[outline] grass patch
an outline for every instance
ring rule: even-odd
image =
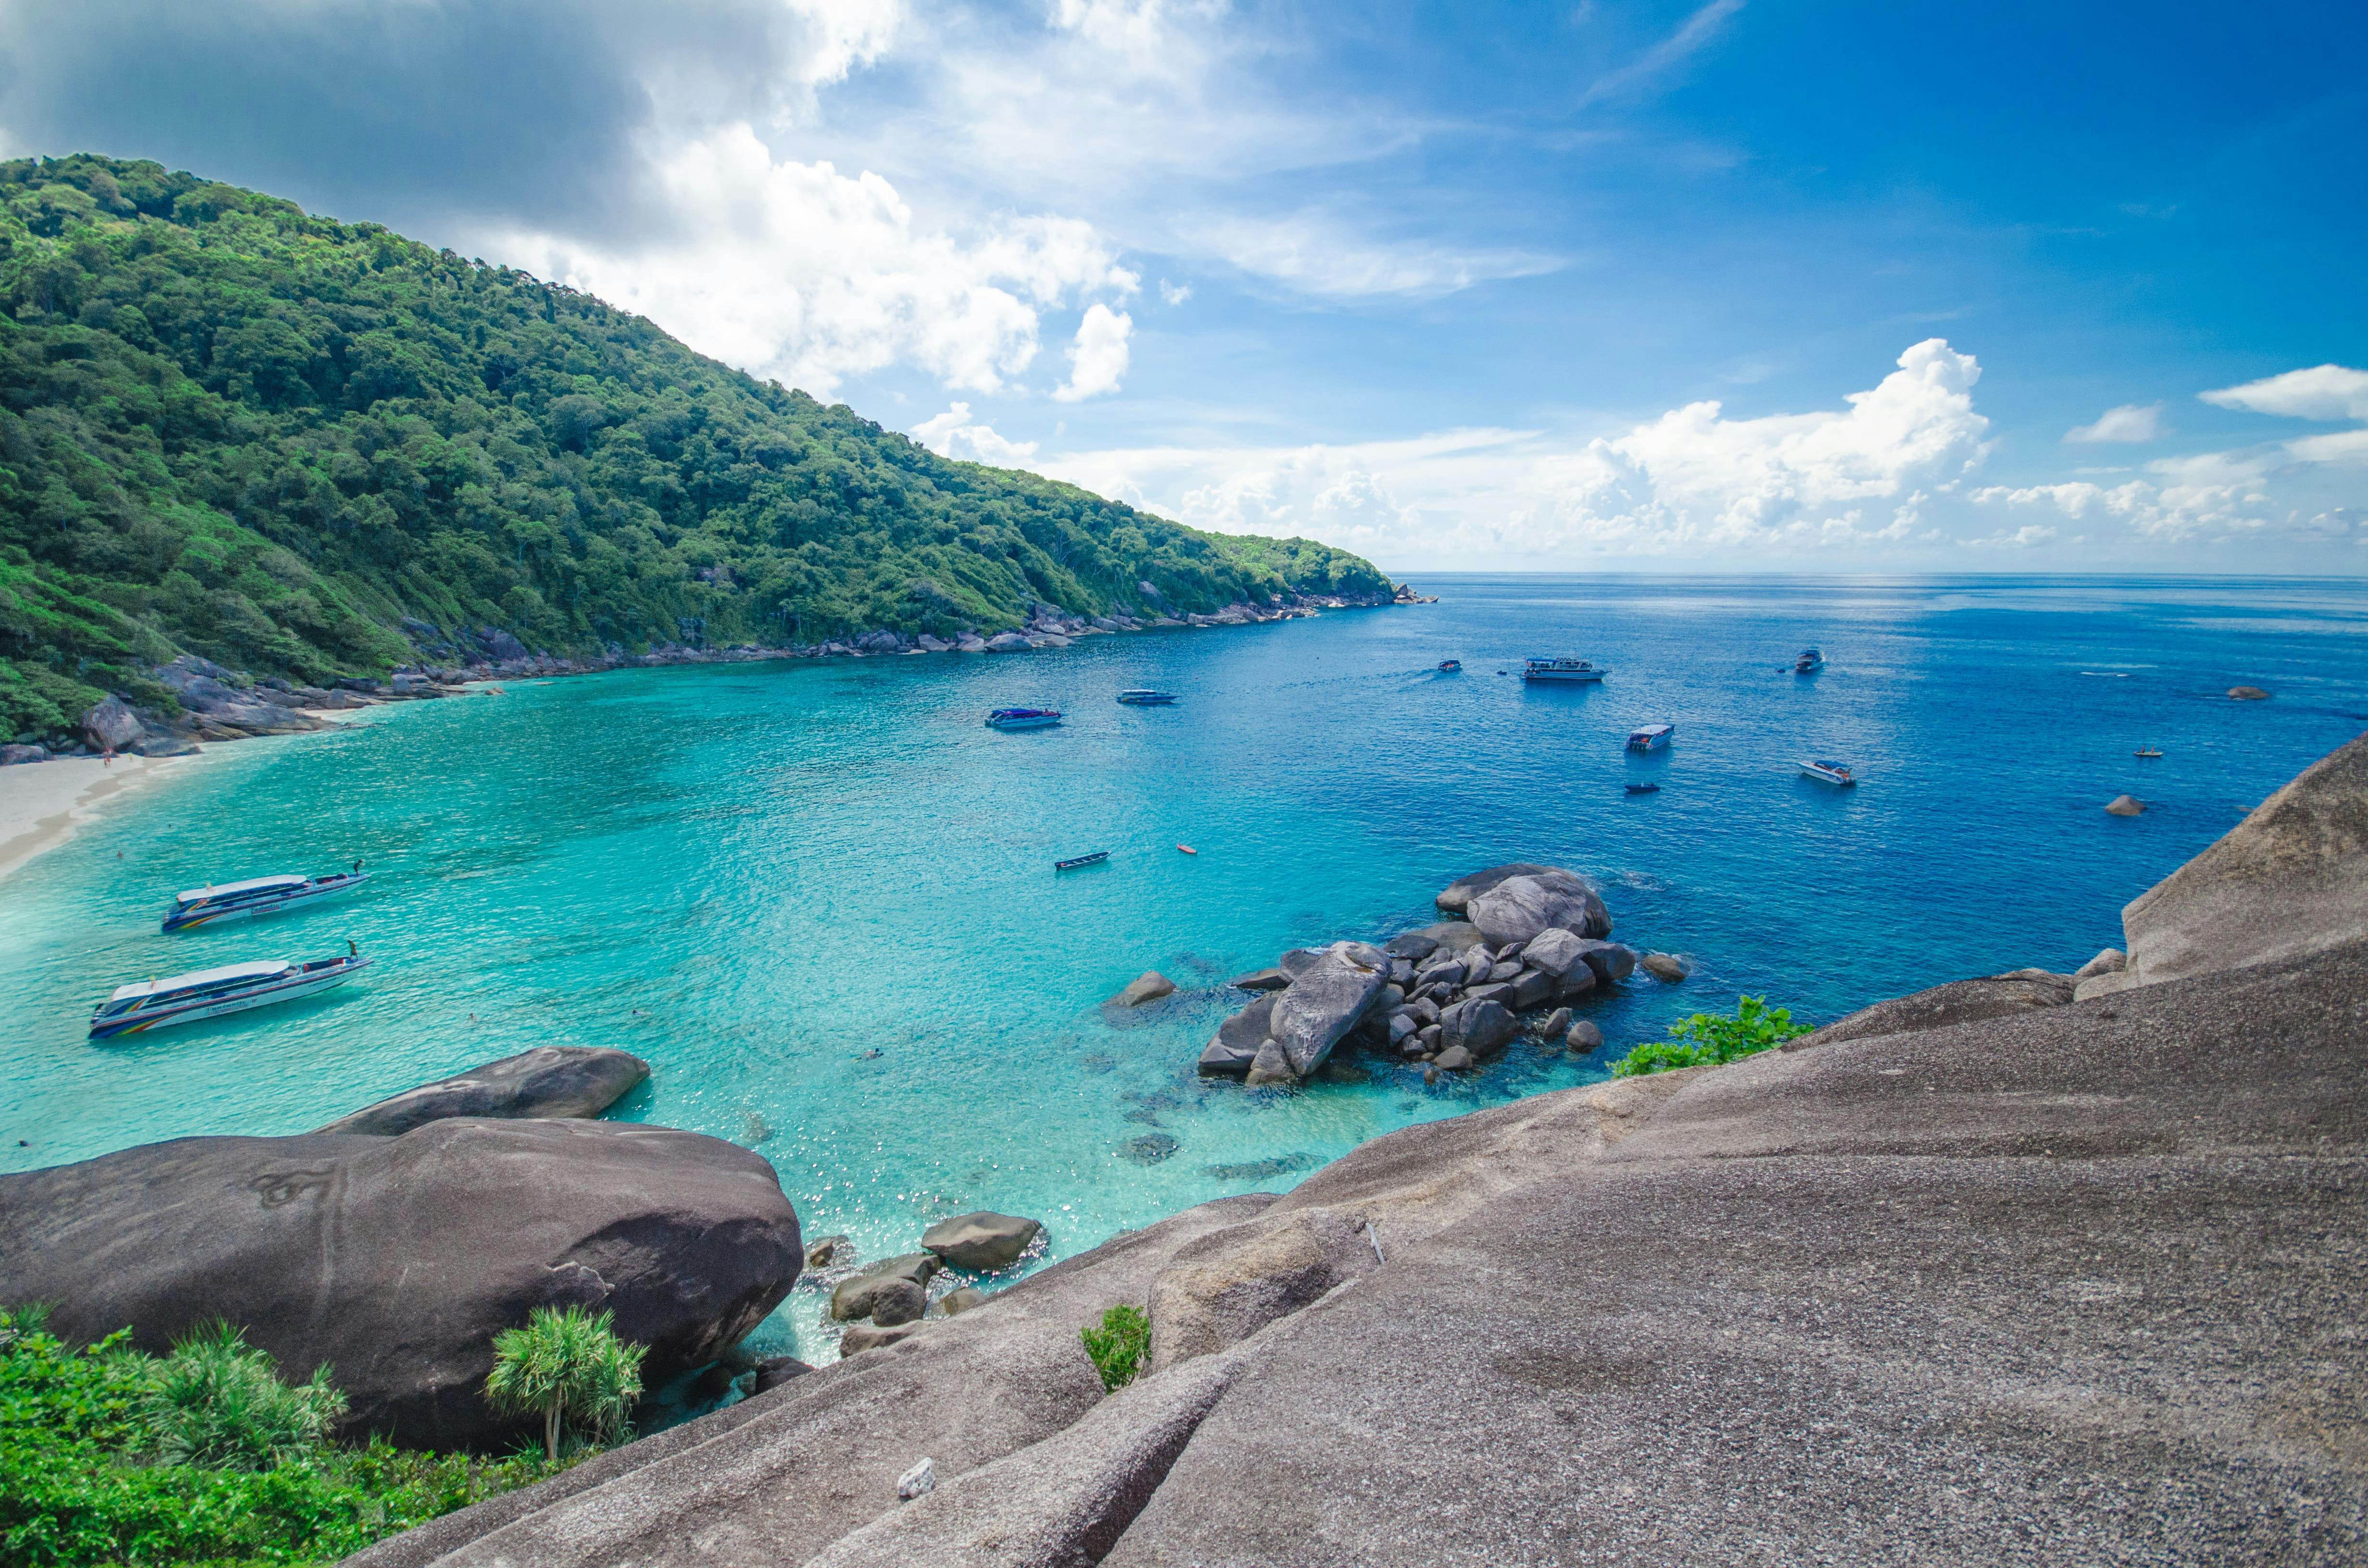
[[[1764,998],[1743,995],[1734,1016],[1697,1013],[1668,1028],[1673,1040],[1641,1044],[1611,1066],[1614,1076],[1635,1076],[1705,1064],[1722,1064],[1753,1055],[1811,1031],[1810,1026],[1794,1022],[1788,1008],[1768,1008]]]
[[[1089,1327],[1080,1330],[1085,1347],[1109,1392],[1113,1392],[1132,1382],[1137,1375],[1143,1357],[1147,1348],[1150,1326],[1146,1313],[1132,1305],[1118,1305],[1106,1310],[1099,1328]]]
[[[211,1563],[310,1563],[332,1562],[385,1537],[566,1468],[536,1452],[503,1459],[410,1452],[376,1441],[360,1448],[334,1445],[324,1436],[345,1403],[321,1368],[307,1383],[283,1383],[268,1357],[220,1324],[191,1334],[162,1358],[132,1349],[123,1330],[91,1346],[71,1346],[47,1332],[40,1308],[0,1310],[0,1564],[68,1568]]]

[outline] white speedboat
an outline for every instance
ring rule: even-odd
[[[287,874],[250,879],[181,892],[163,918],[162,929],[169,933],[222,920],[282,912],[350,891],[369,879],[357,860],[350,870],[318,877]]]
[[[1053,726],[1061,722],[1064,714],[1057,710],[1024,708],[995,709],[985,722],[986,726],[1004,731],[1015,731]]]
[[[1801,774],[1804,777],[1839,787],[1853,787],[1858,781],[1852,769],[1847,765],[1838,761],[1821,759],[1803,761],[1798,765]]]
[[[1820,649],[1810,647],[1800,652],[1793,667],[1793,673],[1804,675],[1816,673],[1824,667],[1825,661]]]
[[[1524,681],[1578,683],[1601,682],[1609,670],[1593,665],[1588,660],[1565,657],[1527,658],[1522,674]]]
[[[1674,735],[1674,725],[1669,723],[1659,723],[1642,727],[1632,733],[1626,741],[1626,749],[1634,752],[1649,753],[1667,748]]]
[[[310,995],[341,984],[372,961],[349,944],[349,955],[298,964],[283,960],[253,961],[119,987],[90,1018],[89,1039],[107,1039],[211,1017]]]

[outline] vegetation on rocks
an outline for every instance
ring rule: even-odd
[[[1083,1343],[1107,1390],[1112,1392],[1134,1381],[1148,1346],[1150,1325],[1146,1313],[1137,1307],[1121,1304],[1106,1310],[1099,1326],[1081,1329]]]
[[[501,1460],[404,1451],[377,1441],[363,1449],[335,1446],[325,1436],[343,1403],[322,1369],[304,1385],[282,1383],[268,1357],[220,1324],[193,1334],[161,1358],[131,1348],[128,1329],[80,1348],[48,1333],[40,1308],[0,1310],[0,1563],[34,1565],[160,1564],[224,1562],[303,1563],[334,1561],[381,1538],[564,1469],[534,1453]]]
[[[1698,1013],[1669,1028],[1672,1041],[1652,1042],[1638,1046],[1611,1066],[1616,1076],[1638,1075],[1705,1064],[1723,1064],[1758,1053],[1811,1031],[1810,1027],[1794,1022],[1788,1008],[1768,1008],[1763,997],[1742,995],[1735,1016]]]
[[[535,1308],[526,1328],[507,1330],[495,1335],[495,1364],[486,1384],[487,1397],[498,1411],[542,1418],[547,1459],[557,1461],[567,1420],[587,1435],[605,1441],[620,1435],[642,1390],[640,1371],[646,1348],[620,1341],[614,1332],[612,1311],[595,1314],[573,1305],[561,1309]]]
[[[1017,627],[1041,601],[1075,612],[1199,610],[1279,593],[1386,595],[1388,579],[1361,559],[1304,540],[1240,540],[1198,532],[1039,476],[947,460],[850,412],[700,357],[651,324],[574,290],[161,165],[83,155],[0,163],[0,737],[54,734],[108,689],[170,710],[170,694],[141,687],[140,670],[180,651],[314,685],[408,658],[404,625],[428,645],[491,627],[551,653],[817,641],[876,627],[918,633]]]

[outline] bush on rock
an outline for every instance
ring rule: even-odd
[[[1612,1067],[1615,1076],[1631,1076],[1705,1064],[1722,1064],[1760,1052],[1811,1031],[1809,1026],[1795,1023],[1787,1008],[1768,1008],[1764,997],[1740,996],[1736,1016],[1698,1013],[1669,1028],[1676,1042],[1653,1042],[1636,1047]]]
[[[1129,1305],[1118,1305],[1106,1310],[1099,1328],[1088,1327],[1079,1331],[1087,1354],[1100,1375],[1107,1391],[1113,1392],[1133,1382],[1148,1346],[1150,1328],[1148,1317],[1141,1309]]]

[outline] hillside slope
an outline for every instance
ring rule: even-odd
[[[577,654],[657,645],[807,642],[872,628],[939,632],[1017,626],[1039,600],[1087,614],[1140,607],[1146,581],[1167,608],[1197,610],[1282,592],[1385,596],[1389,580],[1362,559],[1305,540],[1235,540],[1196,531],[1036,475],[949,460],[850,412],[701,358],[647,322],[563,287],[430,249],[377,226],[309,216],[291,203],[147,164],[77,155],[0,164],[0,735],[53,733],[108,688],[170,707],[141,669],[182,651],[307,682],[386,668],[412,653],[399,629],[406,616],[444,630],[501,627],[534,649]]]

